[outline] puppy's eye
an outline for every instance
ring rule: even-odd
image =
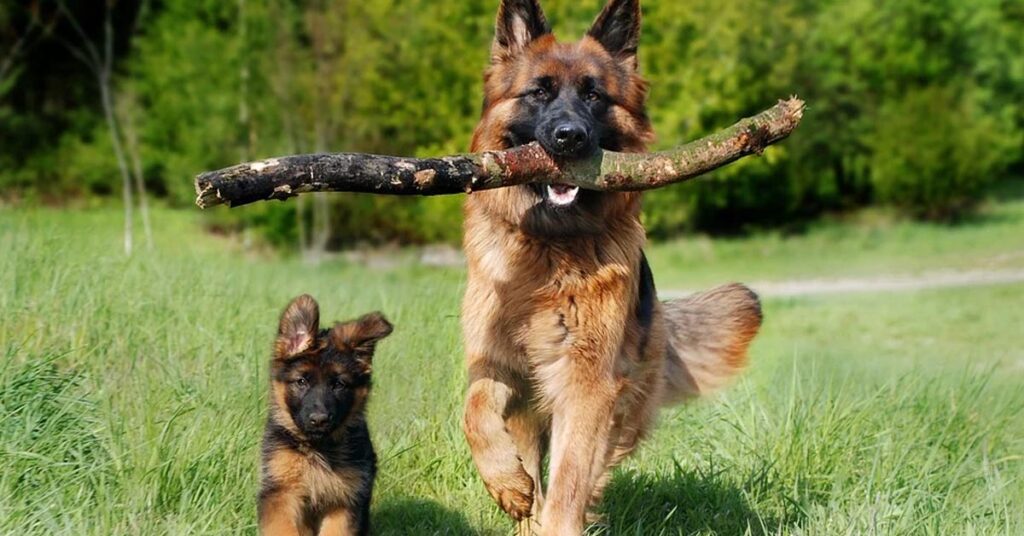
[[[332,388],[336,390],[343,389],[346,387],[345,381],[339,378],[337,378],[333,380],[332,384]]]
[[[585,93],[583,99],[589,102],[595,102],[601,100],[601,95],[597,91],[591,90]]]
[[[546,89],[542,88],[535,88],[530,94],[535,98],[541,100],[547,100],[550,95]]]
[[[296,387],[304,388],[308,386],[308,380],[304,377],[300,377],[294,380],[293,381],[294,385],[298,386]]]

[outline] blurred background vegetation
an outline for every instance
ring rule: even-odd
[[[190,208],[194,195],[191,178],[200,171],[279,154],[318,151],[359,151],[423,156],[464,151],[479,113],[482,70],[487,61],[497,0],[310,0],[78,1],[4,1],[0,5],[0,197],[8,203],[91,204],[134,191],[166,206]],[[655,148],[671,146],[735,122],[793,93],[805,98],[811,107],[796,135],[761,158],[745,160],[699,181],[649,194],[644,215],[651,235],[659,239],[690,230],[733,233],[761,227],[797,226],[825,214],[881,203],[915,218],[955,221],[968,214],[995,184],[1024,178],[1024,4],[1021,0],[931,0],[925,3],[871,0],[645,0],[640,69],[651,82],[650,112],[660,138]],[[333,195],[208,213],[209,226],[231,232],[246,229],[283,248],[339,248],[361,243],[458,241],[461,215],[459,198],[404,199],[362,195]],[[600,6],[600,1],[544,0],[545,11],[563,40],[583,34]]]

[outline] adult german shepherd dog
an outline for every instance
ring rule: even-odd
[[[538,531],[547,535],[581,534],[589,507],[599,501],[612,467],[632,451],[652,427],[659,407],[713,390],[744,366],[747,347],[762,323],[759,302],[755,294],[740,284],[725,285],[682,300],[659,302],[644,253],[645,233],[639,218],[641,194],[633,192],[602,193],[560,184],[518,186],[474,193],[466,200],[464,245],[468,263],[468,281],[461,316],[470,377],[463,426],[475,463],[489,493],[519,525],[522,532]],[[502,0],[498,13],[490,65],[485,74],[483,115],[473,137],[472,151],[498,150],[536,141],[557,159],[577,159],[600,149],[641,152],[654,137],[645,109],[647,85],[636,71],[641,8],[637,0],[610,0],[581,41],[561,44],[552,34],[537,0]],[[545,491],[541,463],[549,455],[549,481]]]
[[[371,313],[353,321],[335,324],[331,329],[319,330],[319,306],[311,296],[303,295],[293,300],[281,316],[271,367],[270,409],[262,446],[262,480],[258,506],[260,533],[268,536],[315,535],[364,535],[369,533],[369,510],[376,468],[376,459],[364,415],[365,406],[370,390],[371,363],[376,343],[392,331],[392,325],[378,313]]]

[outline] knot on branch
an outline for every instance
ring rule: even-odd
[[[752,122],[739,136],[737,140],[742,152],[748,154],[752,153],[761,155],[771,140],[770,133],[767,128]]]
[[[287,184],[283,184],[275,187],[273,192],[270,198],[278,200],[285,200],[291,197],[294,197],[298,195],[297,193],[293,193],[291,186]]]

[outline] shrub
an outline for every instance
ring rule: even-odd
[[[986,113],[948,88],[929,87],[909,92],[901,101],[881,106],[876,118],[874,130],[865,142],[871,153],[871,181],[877,201],[895,206],[915,217],[948,221],[961,216],[974,207],[984,191],[1006,168],[1013,158],[1012,153],[1021,141],[995,117]]]

